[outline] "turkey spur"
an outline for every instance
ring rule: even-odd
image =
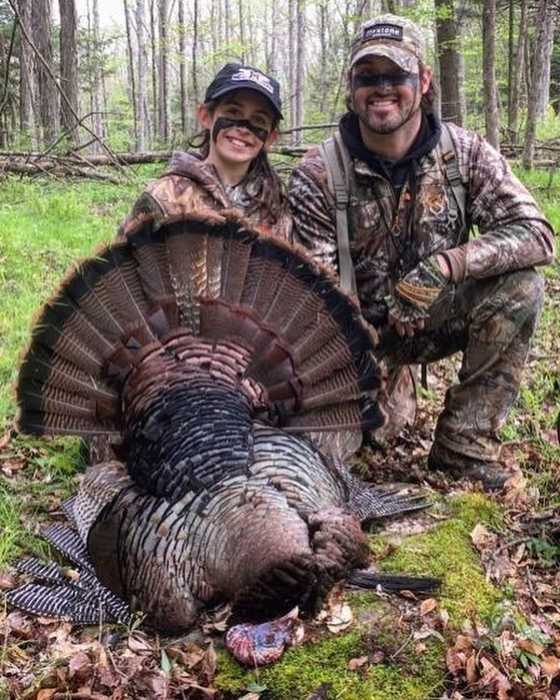
[[[103,437],[116,445],[119,458],[88,468],[76,496],[65,507],[72,527],[56,524],[45,533],[48,540],[80,568],[80,581],[68,581],[54,566],[29,560],[19,567],[36,579],[7,595],[10,603],[26,611],[86,623],[127,619],[131,611],[141,611],[150,625],[164,632],[181,632],[193,626],[202,610],[221,602],[231,603],[235,621],[257,623],[283,615],[296,605],[312,614],[336,582],[353,576],[358,583],[393,588],[431,588],[435,581],[352,573],[367,566],[368,549],[361,522],[425,507],[423,499],[370,488],[349,474],[341,463],[360,446],[362,431],[374,429],[384,421],[376,402],[382,379],[374,357],[375,338],[353,301],[338,289],[333,278],[298,249],[256,233],[234,216],[192,216],[158,225],[147,219],[122,242],[110,245],[76,267],[41,312],[20,370],[17,392],[21,432]]]

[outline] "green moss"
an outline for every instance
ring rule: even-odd
[[[483,523],[491,527],[499,527],[502,523],[501,511],[497,505],[481,494],[467,494],[448,501],[450,519],[436,526],[433,530],[406,538],[395,552],[378,563],[381,570],[388,572],[436,576],[442,579],[442,587],[439,599],[442,607],[449,612],[451,625],[458,626],[467,618],[473,615],[484,616],[491,614],[497,604],[503,597],[500,591],[487,581],[479,561],[479,556],[471,543],[470,534],[476,523]],[[380,537],[373,539],[373,549],[379,551],[384,540]]]
[[[461,495],[448,500],[449,513],[462,521],[462,522],[467,529],[472,530],[477,523],[482,523],[494,529],[498,530],[502,528],[504,522],[503,511],[497,502],[490,499],[482,493],[470,493]]]
[[[220,654],[219,669],[216,684],[218,688],[234,697],[255,683],[267,689],[266,697],[272,700],[302,700],[323,684],[330,684],[332,696],[342,700],[386,700],[393,697],[402,700],[425,700],[441,696],[443,672],[442,646],[432,643],[422,655],[407,655],[407,668],[404,672],[401,661],[371,666],[364,671],[348,671],[348,660],[368,653],[368,647],[363,633],[356,630],[345,635],[307,644],[287,652],[280,662],[269,668],[262,669],[258,672],[243,672],[226,654]]]

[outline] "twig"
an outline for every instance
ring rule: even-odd
[[[405,641],[389,658],[390,661],[393,661],[408,645],[413,639],[414,634],[410,634],[410,635]]]

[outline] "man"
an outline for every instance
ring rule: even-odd
[[[363,314],[381,333],[379,353],[390,369],[417,363],[428,363],[460,351],[464,353],[458,384],[448,390],[428,462],[429,467],[482,482],[487,489],[501,488],[510,474],[499,461],[498,433],[517,394],[528,349],[543,303],[543,282],[532,266],[550,263],[553,257],[553,231],[522,184],[515,178],[505,160],[479,136],[453,125],[441,125],[431,110],[434,94],[431,69],[425,63],[425,48],[420,29],[408,20],[385,14],[363,24],[351,50],[348,111],[341,119],[334,143],[310,151],[293,173],[289,192],[296,240],[309,248],[318,260],[340,272],[344,287],[354,280]],[[342,169],[349,194],[347,217],[341,214],[340,186],[334,184]],[[479,236],[468,238],[471,225],[477,228]],[[340,166],[325,166],[335,160]]]

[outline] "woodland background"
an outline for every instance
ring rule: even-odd
[[[535,158],[553,165],[559,147],[553,142],[540,143],[535,156],[535,136],[548,140],[560,133],[560,44],[555,37],[560,8],[553,0],[384,0],[288,0],[284,3],[263,0],[123,0],[123,23],[107,26],[98,0],[53,0],[0,0],[0,150],[12,154],[0,164],[5,170],[30,171],[29,161],[17,161],[22,153],[78,158],[87,168],[114,159],[114,152],[144,153],[183,145],[196,129],[194,113],[214,72],[227,61],[248,62],[276,76],[282,84],[285,110],[283,149],[296,156],[302,143],[320,140],[325,128],[307,129],[333,123],[344,110],[347,62],[350,44],[360,22],[380,12],[390,11],[410,16],[424,27],[441,97],[438,107],[442,117],[484,132],[489,141],[510,156],[522,156],[524,167],[532,167]],[[87,165],[82,160],[89,155],[97,157]],[[42,168],[49,170],[55,165],[42,162]]]

